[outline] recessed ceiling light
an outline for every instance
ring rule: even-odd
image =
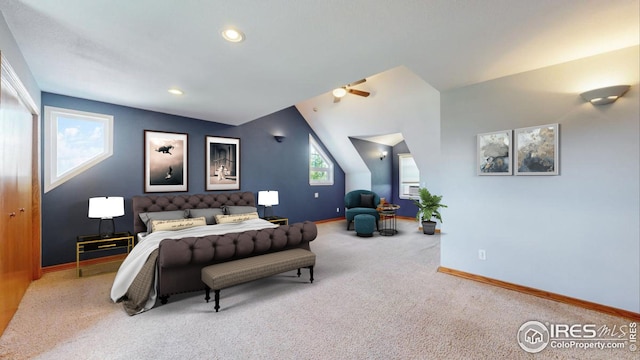
[[[176,88],[172,88],[168,90],[168,92],[174,95],[182,95],[185,93],[181,90]]]
[[[241,42],[244,40],[245,36],[241,31],[234,28],[228,28],[222,31],[222,35],[224,39],[230,42]]]

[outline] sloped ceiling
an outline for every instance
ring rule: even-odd
[[[410,131],[420,124],[420,118],[432,116],[422,100],[434,97],[433,93],[640,44],[640,0],[540,0],[428,1],[350,0],[268,1],[246,0],[225,1],[91,0],[0,0],[0,9],[40,88],[44,91],[234,125],[238,125],[295,105],[339,160],[346,173],[358,173],[363,167],[352,160],[353,151],[344,147],[349,136],[375,136]],[[332,107],[330,91],[334,88],[364,78],[369,79],[363,87],[373,93],[368,99],[351,97]],[[229,24],[246,33],[246,41],[236,44],[225,42],[219,34]],[[389,113],[402,108],[402,120],[412,119],[419,124],[397,125],[400,113]],[[176,86],[186,93],[181,96],[170,95],[166,90]]]
[[[638,44],[639,40],[639,0],[548,0],[422,1],[356,0],[266,1],[246,0],[224,1],[90,0],[0,0],[0,8],[41,90],[61,94],[236,125],[247,122],[322,94],[338,86],[400,66],[405,66],[439,91],[483,81]],[[228,24],[243,30],[247,40],[238,44],[224,42],[219,33]],[[180,87],[186,94],[177,98],[166,92],[172,86]]]
[[[431,145],[439,149],[439,92],[403,65],[367,78],[367,82],[357,87],[372,94],[366,98],[347,94],[339,103],[334,103],[330,93],[320,95],[302,102],[296,106],[300,112],[329,149],[340,165],[348,174],[359,178],[353,188],[368,186],[369,170],[352,144],[349,136],[390,145],[399,140],[406,140],[409,148],[424,147],[426,139],[430,139]],[[419,161],[420,154],[415,152],[414,156]],[[376,101],[383,97],[386,101]]]

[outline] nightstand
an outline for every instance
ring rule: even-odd
[[[135,238],[128,232],[122,232],[118,233],[114,233],[110,238],[104,238],[98,235],[85,235],[77,237],[76,250],[76,270],[78,278],[82,276],[82,270],[80,267],[80,260],[81,254],[98,252],[116,249],[126,249],[127,254],[132,250],[135,244],[134,242]]]
[[[288,225],[288,218],[278,217],[280,216],[272,216],[264,218],[264,219],[272,223],[280,225]]]

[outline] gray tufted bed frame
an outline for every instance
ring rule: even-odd
[[[282,225],[277,228],[209,236],[161,240],[157,255],[158,297],[163,304],[167,302],[169,295],[194,291],[203,291],[204,286],[201,280],[201,269],[208,265],[294,248],[310,249],[309,242],[317,237],[317,228],[314,222],[307,221],[288,225]],[[215,193],[191,195],[150,195],[133,197],[133,217],[135,233],[143,232],[147,229],[138,215],[143,212],[166,211],[199,208],[219,208],[224,205],[245,206],[255,206],[254,194],[250,192],[233,192],[231,193]]]

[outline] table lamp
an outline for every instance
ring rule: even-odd
[[[94,197],[89,199],[88,218],[100,218],[99,229],[99,233],[102,238],[107,238],[112,237],[115,232],[115,226],[113,217],[124,216],[124,197]]]
[[[258,191],[258,205],[262,205],[265,206],[265,212],[264,216],[266,220],[274,216],[271,212],[271,216],[267,216],[267,209],[272,207],[274,205],[278,205],[279,203],[278,191]]]

